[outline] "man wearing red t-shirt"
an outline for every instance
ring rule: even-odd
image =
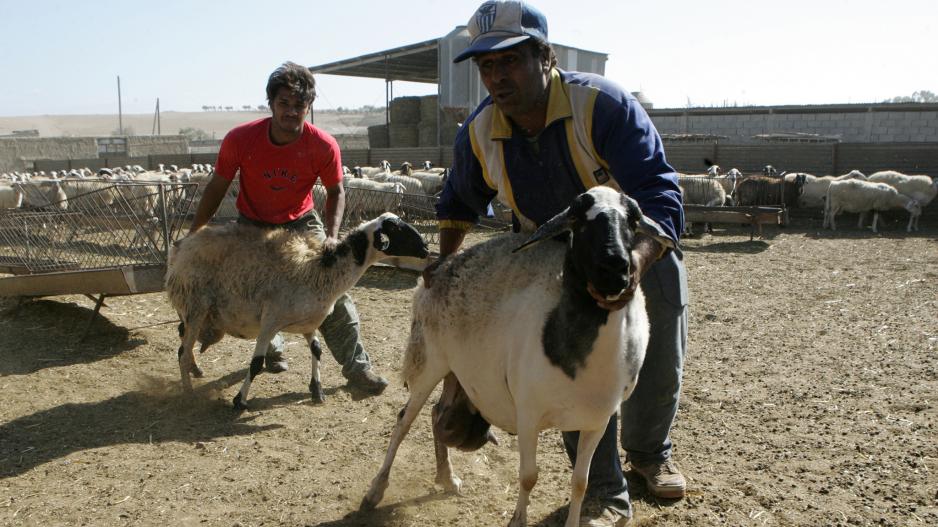
[[[215,213],[234,178],[239,175],[239,192],[236,204],[239,214],[238,222],[268,228],[282,228],[313,231],[327,245],[335,245],[345,205],[340,151],[335,139],[305,120],[315,96],[315,81],[308,69],[288,61],[270,75],[266,91],[273,116],[237,126],[225,136],[219,152],[214,175],[205,188],[190,229],[192,233],[206,224]],[[370,394],[380,394],[389,382],[375,373],[361,343],[357,310],[348,295],[344,293],[319,329],[334,357],[343,367],[342,372],[351,386]],[[283,337],[278,334],[271,343],[265,358],[267,370],[277,374],[288,368],[283,353]],[[311,190],[318,179],[326,189],[327,196],[322,218],[315,210]]]

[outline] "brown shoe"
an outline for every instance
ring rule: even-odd
[[[377,395],[382,393],[389,383],[386,379],[377,374],[370,368],[366,369],[360,370],[350,375],[347,379],[349,387],[359,390],[370,395]]]
[[[643,478],[649,491],[658,498],[673,499],[683,498],[686,491],[686,480],[677,467],[675,462],[669,458],[663,461],[646,464],[631,464],[633,470]]]

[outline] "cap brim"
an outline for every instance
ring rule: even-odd
[[[458,63],[478,54],[493,51],[503,50],[514,46],[533,37],[529,35],[516,35],[514,36],[496,36],[480,38],[472,45],[461,52],[452,62]]]

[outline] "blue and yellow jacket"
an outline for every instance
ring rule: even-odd
[[[525,137],[487,97],[470,116],[457,135],[454,150],[454,163],[437,208],[440,226],[468,230],[486,210],[492,199],[497,198],[513,210],[518,226],[525,230],[533,229],[565,209],[577,195],[594,186],[607,185],[618,188],[637,201],[644,213],[659,224],[665,236],[677,241],[684,219],[676,173],[666,161],[661,139],[647,114],[635,98],[610,81],[599,75],[564,71],[554,68],[551,72],[546,127],[535,140]]]

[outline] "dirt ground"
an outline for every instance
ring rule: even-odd
[[[0,299],[0,525],[139,525],[472,526],[507,525],[516,499],[517,452],[514,437],[499,432],[502,444],[471,453],[454,453],[454,467],[464,482],[462,496],[446,495],[433,486],[434,468],[428,407],[401,448],[384,502],[367,515],[355,511],[383,457],[395,416],[408,397],[398,377],[416,274],[374,267],[351,292],[362,316],[365,345],[378,369],[394,381],[384,395],[366,399],[346,390],[336,362],[326,356],[322,372],[327,402],[313,406],[308,399],[309,356],[298,336],[290,338],[288,373],[260,376],[252,387],[251,410],[237,416],[229,403],[246,371],[252,343],[228,337],[200,359],[207,377],[196,381],[195,396],[184,396],[178,384],[176,318],[162,294],[111,298],[82,341],[93,303],[81,296],[65,296],[18,303]],[[684,242],[691,289],[690,348],[686,363],[681,409],[674,427],[675,457],[689,481],[688,497],[677,501],[656,500],[631,477],[636,525],[938,525],[938,230],[931,221],[925,231],[910,236],[895,222],[878,235],[849,228],[833,235],[806,219],[785,230],[768,229],[766,239],[750,241],[747,231],[734,228]],[[556,431],[544,431],[539,446],[540,477],[529,508],[530,525],[562,526],[568,502],[570,469]]]

